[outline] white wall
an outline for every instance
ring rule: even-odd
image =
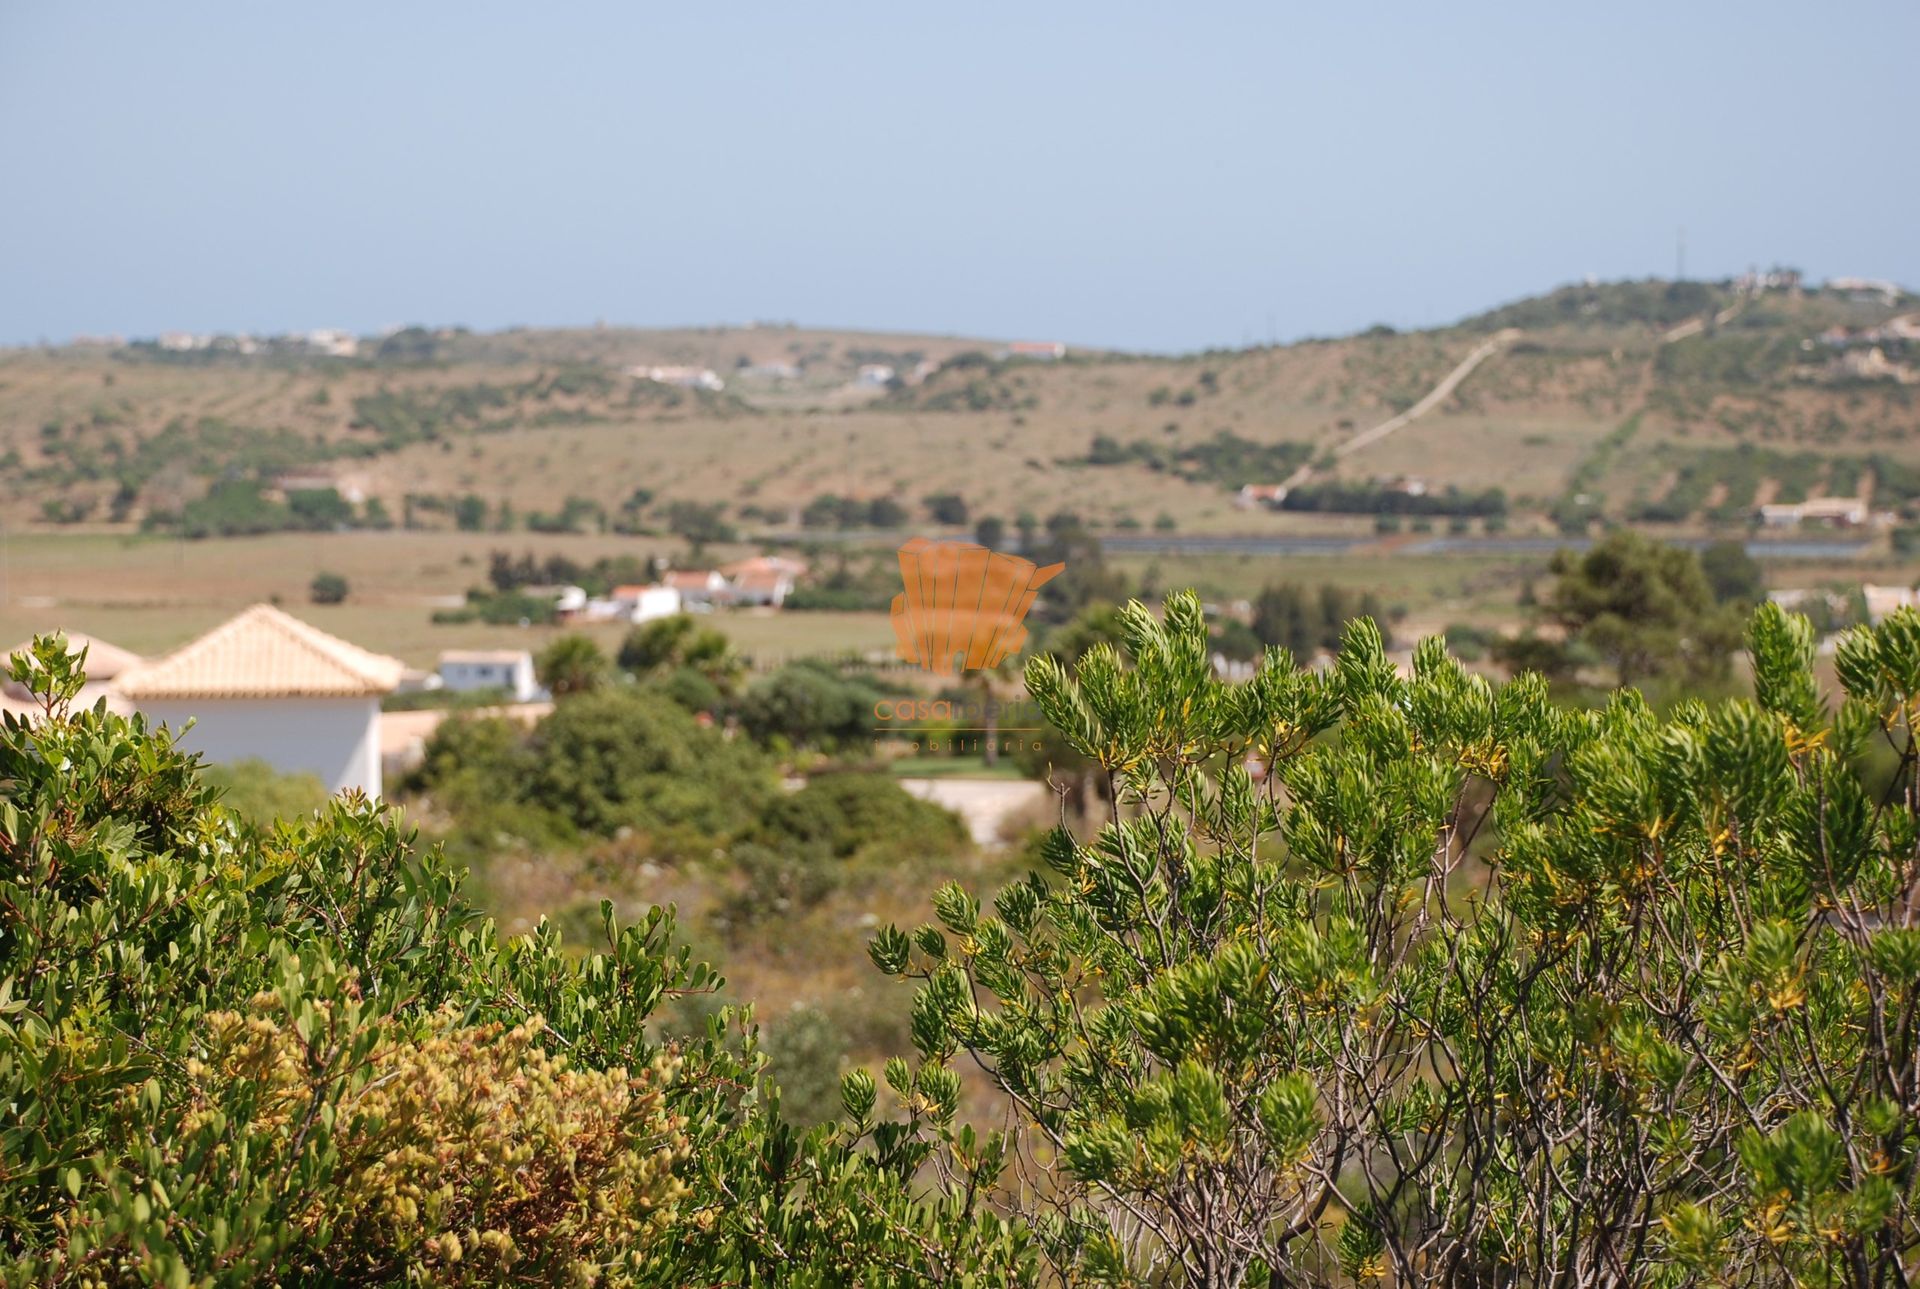
[[[180,739],[182,746],[220,764],[257,757],[285,773],[311,772],[336,793],[354,786],[377,798],[382,790],[379,732],[380,706],[375,698],[338,699],[230,699],[152,700],[138,705],[152,722],[163,723],[178,731],[191,719],[197,723]]]
[[[479,689],[500,688],[507,690],[515,701],[528,701],[536,695],[538,685],[531,657],[523,654],[513,662],[477,662],[443,659],[438,668],[446,690],[454,692],[468,692]]]

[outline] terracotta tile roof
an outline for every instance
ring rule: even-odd
[[[399,660],[375,654],[332,636],[267,604],[259,604],[167,655],[120,676],[114,687],[128,699],[197,698],[342,697],[385,695],[397,685],[405,669]]]

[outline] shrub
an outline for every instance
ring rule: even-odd
[[[329,572],[320,572],[314,576],[309,586],[310,597],[313,603],[321,605],[332,605],[344,602],[350,593],[349,583],[342,575]]]
[[[660,695],[633,688],[592,691],[558,706],[533,732],[529,753],[531,768],[521,790],[529,803],[553,811],[584,831],[607,836],[624,825],[646,830],[684,828],[709,836],[735,832],[756,818],[774,792],[772,766],[750,745],[698,725],[690,714]]]
[[[1628,690],[1594,713],[1556,708],[1536,675],[1495,687],[1425,641],[1402,677],[1369,622],[1350,625],[1334,668],[1315,675],[1272,653],[1249,684],[1226,687],[1211,677],[1198,598],[1179,595],[1159,619],[1136,603],[1126,611],[1128,669],[1110,649],[1091,650],[1072,674],[1046,657],[1028,664],[1027,685],[1049,722],[1114,781],[1129,810],[1088,839],[1054,831],[1041,850],[1047,867],[984,901],[953,884],[933,896],[937,925],[879,932],[869,949],[881,970],[919,980],[911,1029],[918,1062],[889,1065],[890,1086],[948,1109],[962,1055],[1011,1100],[1029,1151],[1059,1159],[1046,1188],[1016,1197],[1063,1282],[1330,1285],[1372,1281],[1540,1284],[1895,1283],[1920,1249],[1920,1112],[1907,1091],[1920,1035],[1920,913],[1911,897],[1920,786],[1920,612],[1845,634],[1834,661],[1847,698],[1836,712],[1818,694],[1811,629],[1768,604],[1751,621],[1754,700],[1682,703],[1664,719]],[[1883,735],[1900,751],[1889,788],[1869,796],[1861,777]]]
[[[753,1028],[723,1008],[669,1049],[651,1032],[663,1001],[710,998],[719,981],[675,944],[672,918],[661,909],[624,928],[601,906],[602,954],[569,949],[550,926],[507,940],[462,901],[458,881],[437,851],[416,852],[395,819],[354,798],[263,838],[239,828],[165,730],[100,709],[72,711],[82,678],[57,637],[11,663],[12,679],[35,693],[39,719],[0,718],[0,1224],[4,1280],[24,1285],[460,1283],[819,1284],[1034,1283],[1028,1237],[975,1204],[914,1180],[922,1165],[976,1186],[999,1146],[956,1131],[930,1155],[920,1143],[947,1130],[915,1111],[913,1142],[866,1120],[802,1138],[785,1122]]]
[[[210,767],[204,772],[204,781],[219,792],[222,803],[250,822],[267,828],[279,819],[291,819],[309,815],[323,807],[329,794],[319,778],[311,773],[283,774],[260,759],[247,759],[230,764]]]

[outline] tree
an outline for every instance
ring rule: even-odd
[[[1001,548],[1006,536],[1006,526],[1003,520],[994,516],[983,516],[975,525],[975,541],[981,546],[996,550]]]
[[[1699,554],[1700,564],[1714,599],[1721,604],[1735,604],[1750,607],[1766,598],[1765,572],[1740,541],[1722,540],[1710,544]]]
[[[940,493],[923,497],[922,502],[935,522],[943,525],[962,526],[968,522],[969,508],[963,497],[954,493]]]
[[[686,540],[696,554],[711,544],[735,541],[738,535],[736,529],[724,519],[724,503],[703,503],[679,499],[668,504],[665,515],[668,530]]]
[[[891,497],[878,497],[868,503],[866,518],[868,526],[878,529],[888,529],[897,528],[905,524],[910,517],[905,507]]]
[[[822,662],[804,661],[787,665],[754,681],[742,697],[738,707],[741,723],[759,739],[779,737],[792,744],[804,746],[833,746],[872,735],[875,720],[874,707],[881,691]]]
[[[313,603],[321,605],[334,605],[344,602],[348,597],[350,590],[347,580],[340,574],[323,571],[315,575],[310,584],[310,597]]]
[[[534,769],[518,790],[529,803],[556,812],[582,831],[605,836],[622,827],[689,830],[708,837],[736,831],[755,820],[774,792],[773,764],[749,743],[700,726],[688,712],[663,696],[633,687],[595,689],[559,706],[534,729],[527,754]]]
[[[1591,651],[1614,671],[1620,684],[1627,685],[1664,675],[1697,683],[1725,677],[1739,638],[1739,617],[1718,604],[1700,562],[1692,552],[1621,529],[1581,556],[1562,550],[1550,564],[1557,581],[1538,607],[1543,616],[1562,631],[1569,643]]]
[[[745,669],[726,635],[686,614],[678,614],[637,625],[626,635],[615,658],[620,669],[641,677],[652,676],[687,667],[706,676],[724,691],[731,692]]]
[[[487,505],[484,499],[477,495],[469,493],[462,496],[454,504],[454,515],[456,527],[461,532],[480,532],[486,527]]]
[[[538,655],[535,661],[536,674],[541,684],[557,698],[589,692],[600,687],[608,679],[611,669],[604,654],[591,638],[575,633],[558,637]]]
[[[1071,672],[1047,657],[1028,664],[1028,687],[1049,721],[1111,778],[1129,811],[1090,838],[1054,831],[1041,850],[1047,867],[984,901],[954,884],[934,893],[935,925],[879,931],[869,950],[883,972],[920,981],[912,1012],[916,1061],[888,1065],[888,1084],[949,1116],[963,1057],[1013,1104],[1010,1154],[1025,1167],[1013,1199],[1062,1283],[1340,1285],[1898,1284],[1920,1252],[1920,1111],[1912,1074],[1920,1040],[1920,831],[1920,613],[1843,636],[1835,662],[1847,699],[1836,713],[1818,694],[1811,628],[1767,604],[1750,625],[1756,699],[1682,705],[1663,719],[1629,689],[1594,714],[1556,709],[1537,675],[1494,687],[1424,641],[1402,677],[1369,621],[1351,623],[1333,669],[1310,674],[1275,650],[1244,686],[1212,679],[1198,598],[1170,597],[1162,622],[1136,602],[1125,611],[1127,655],[1095,648]],[[1870,795],[1862,783],[1881,738],[1899,753],[1889,787]],[[872,1090],[848,1076],[850,1109]]]
[[[1253,634],[1266,644],[1281,646],[1303,660],[1337,647],[1347,622],[1359,616],[1380,620],[1386,615],[1372,593],[1358,593],[1331,583],[1312,588],[1291,584],[1276,584],[1265,587],[1255,600],[1251,624]]]

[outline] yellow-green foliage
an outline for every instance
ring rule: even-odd
[[[189,1059],[187,1072],[196,1090],[179,1129],[185,1138],[221,1111],[216,1089],[250,1083],[257,1097],[250,1135],[254,1168],[285,1154],[318,1104],[334,1118],[337,1159],[331,1184],[319,1189],[296,1223],[322,1249],[318,1271],[344,1277],[393,1276],[444,1282],[590,1283],[606,1270],[606,1251],[619,1250],[628,1271],[675,1219],[687,1187],[674,1171],[689,1149],[682,1120],[668,1110],[664,1093],[678,1062],[663,1056],[642,1072],[577,1070],[539,1045],[543,1024],[463,1026],[445,1009],[416,1037],[385,1023],[370,1053],[345,1081],[315,1070],[310,1049],[269,994],[252,1014],[220,1012],[204,1018],[204,1056]]]

